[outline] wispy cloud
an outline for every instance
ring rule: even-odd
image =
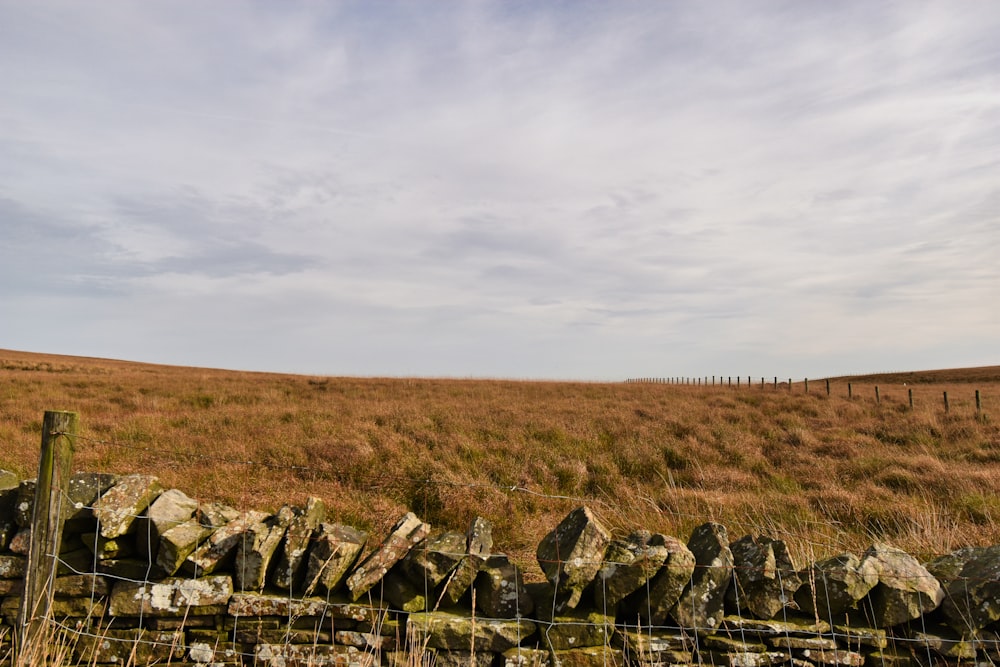
[[[318,372],[615,378],[630,374],[704,374],[723,367],[770,375],[863,371],[876,362],[899,368],[994,362],[1000,251],[1000,9],[983,3],[801,3],[762,1],[710,3],[301,3],[257,4],[7,3],[0,12],[0,275],[7,287],[0,303],[13,320],[42,328],[51,303],[71,303],[81,314],[77,331],[40,333],[27,324],[4,324],[0,345],[173,362]]]

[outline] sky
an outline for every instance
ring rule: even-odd
[[[0,348],[183,365],[323,375],[615,380],[641,376],[808,377],[1000,364],[1000,3],[987,0],[936,2],[602,1],[206,2],[187,0],[68,2],[0,0]]]

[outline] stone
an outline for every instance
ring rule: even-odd
[[[232,617],[281,617],[286,619],[290,617],[323,617],[330,619],[374,623],[378,623],[384,617],[385,609],[368,605],[361,605],[334,598],[330,599],[316,598],[291,599],[287,595],[272,595],[252,593],[234,593],[229,602],[228,615]]]
[[[622,650],[608,647],[590,647],[551,652],[554,667],[607,667],[611,665],[624,665]]]
[[[485,561],[483,557],[475,554],[467,554],[451,572],[448,578],[443,582],[439,596],[443,603],[453,606],[458,604],[463,597],[473,585],[480,569]]]
[[[794,601],[794,594],[803,583],[784,542],[761,536],[757,537],[748,535],[730,544],[734,565],[733,582],[727,593],[727,603],[741,611],[749,611],[754,617],[765,620],[773,618],[783,609]]]
[[[219,503],[209,503],[199,506],[195,513],[196,518],[204,525],[213,529],[217,529],[241,518],[245,515],[238,510],[229,506]]]
[[[18,530],[18,528],[15,522],[11,520],[5,520],[1,517],[5,516],[0,514],[0,552],[1,552],[7,549],[11,541]]]
[[[134,540],[129,539],[122,537],[109,539],[102,536],[98,533],[93,532],[89,533],[85,533],[80,536],[82,542],[94,555],[99,560],[106,560],[123,558],[127,558],[135,553]]]
[[[947,625],[964,635],[971,635],[1000,619],[1000,545],[966,551],[954,559],[963,561],[956,577],[944,582],[945,598],[940,606]],[[941,570],[939,563],[936,569]]]
[[[700,635],[713,633],[720,625],[724,615],[725,594],[732,577],[733,557],[728,545],[729,541],[725,527],[720,524],[709,522],[698,527],[693,531],[687,546],[695,558],[696,564],[690,581],[669,613],[681,627],[694,631]]]
[[[489,521],[481,517],[476,517],[471,523],[470,527],[466,535],[466,553],[478,556],[485,558],[492,553],[493,545],[493,539],[492,534],[493,524]]]
[[[865,597],[878,582],[878,574],[872,561],[861,562],[855,554],[845,553],[815,563],[801,575],[806,583],[795,593],[795,601],[804,612],[825,617],[838,615],[856,607],[858,602]]]
[[[813,618],[800,618],[790,615],[784,620],[764,620],[735,616],[726,616],[723,620],[722,629],[731,634],[764,638],[775,636],[799,636],[806,637],[824,634],[830,632],[831,628],[830,624],[824,621]]]
[[[212,529],[203,525],[196,519],[192,518],[183,523],[175,525],[165,530],[160,536],[156,559],[156,564],[166,576],[171,576],[178,572],[184,562],[211,533]]]
[[[533,601],[525,589],[522,574],[517,566],[510,562],[506,555],[496,554],[487,557],[480,568],[474,584],[477,609],[488,618],[516,618],[529,615],[535,610]]]
[[[155,583],[149,582],[117,581],[113,586],[109,603],[109,611],[112,616],[161,616],[214,614],[228,606],[234,593],[232,577],[226,576],[210,576],[196,579],[168,578]]]
[[[164,491],[156,476],[135,474],[121,477],[116,484],[94,502],[93,511],[98,521],[100,534],[107,538],[115,538],[127,534],[133,526],[135,519]]]
[[[684,543],[673,537],[664,535],[662,538],[664,547],[669,554],[660,570],[644,585],[624,599],[620,605],[623,617],[630,619],[638,618],[649,625],[658,626],[664,625],[671,610],[678,600],[685,587],[691,582],[696,563],[695,557]]]
[[[74,597],[105,596],[109,594],[111,589],[109,582],[105,577],[93,574],[82,574],[57,577],[54,583],[53,590],[55,597]]]
[[[570,512],[557,527],[543,538],[536,550],[538,564],[548,580],[555,587],[555,603],[558,610],[573,609],[578,605],[586,589],[595,578],[602,565],[605,551],[611,540],[611,535],[588,507],[582,506]]]
[[[827,665],[849,667],[861,667],[865,661],[864,655],[855,651],[843,650],[835,650],[831,651],[806,649],[798,653],[802,659],[818,665]]]
[[[142,560],[131,558],[122,558],[97,561],[96,566],[97,572],[111,577],[136,581],[142,581],[150,579],[153,574],[154,565],[146,560]]]
[[[393,568],[380,581],[377,586],[381,598],[385,601],[395,610],[407,612],[429,611],[428,599],[423,589],[419,588],[400,572],[398,568]]]
[[[743,651],[735,650],[727,652],[722,650],[706,650],[698,652],[703,664],[730,667],[767,667],[771,665],[785,664],[791,661],[791,656],[784,652],[766,651]]]
[[[186,558],[182,568],[183,572],[196,576],[207,574],[230,567],[234,560],[237,551],[240,545],[244,540],[244,535],[250,527],[262,522],[268,517],[264,512],[250,511],[239,515],[231,521],[219,527],[193,552]]]
[[[663,567],[671,553],[666,543],[668,538],[661,534],[655,534],[645,530],[632,532],[625,540],[613,540],[606,550],[603,563],[594,581],[594,602],[598,610],[613,614],[616,612],[619,603],[632,593],[645,587],[648,583]]]
[[[80,664],[103,664],[107,663],[145,665],[171,661],[175,663],[185,654],[184,633],[180,631],[168,632],[137,629],[106,629],[101,631],[99,636],[81,635],[73,649],[74,659]]]
[[[963,638],[950,628],[934,624],[928,624],[923,631],[912,631],[909,636],[914,650],[920,651],[928,649],[945,658],[960,662],[964,661],[975,660],[977,653],[977,642],[970,638]]]
[[[362,632],[355,630],[343,630],[334,632],[334,643],[351,646],[372,651],[379,651],[379,652],[396,650],[402,642],[397,640],[393,634],[386,635]]]
[[[357,566],[345,582],[353,600],[357,600],[368,591],[419,542],[427,537],[430,531],[430,525],[421,521],[411,512],[407,512],[393,527],[390,533],[379,547]]]
[[[265,585],[268,571],[273,557],[294,516],[291,506],[283,506],[277,513],[258,523],[247,528],[238,544],[234,569],[236,586],[240,591],[262,591]]]
[[[350,570],[357,562],[368,539],[367,533],[345,525],[328,523],[321,523],[309,553],[307,565],[305,595],[312,595],[318,586],[330,593],[337,590]]]
[[[370,657],[364,652],[352,646],[296,644],[265,644],[256,644],[254,651],[254,665],[261,667],[291,667],[295,666],[322,667],[362,667],[370,662]]]
[[[503,667],[553,667],[551,654],[548,650],[525,647],[515,647],[501,653]]]
[[[492,667],[494,654],[489,652],[472,653],[471,651],[457,650],[434,650],[428,652],[432,662],[423,664],[433,664],[434,667]]]
[[[20,527],[27,527],[31,525],[32,520],[36,481],[35,479],[22,480],[18,485],[14,517],[16,524]]]
[[[878,649],[882,649],[887,647],[889,643],[889,639],[886,631],[882,629],[858,626],[849,626],[837,624],[833,626],[833,631],[835,635],[839,637],[850,647],[859,647],[864,646]]]
[[[586,611],[580,608],[573,610],[569,610],[551,618],[546,616],[540,635],[542,645],[554,651],[588,647],[610,646],[616,630],[614,616],[602,614],[598,611]]]
[[[440,611],[410,614],[407,627],[413,641],[418,645],[425,645],[432,648],[447,649],[464,646],[473,647],[477,652],[486,651],[501,653],[525,642],[535,634],[536,628],[535,623],[526,619],[481,619]]]
[[[198,502],[177,489],[170,489],[161,493],[150,505],[145,516],[136,521],[135,539],[138,552],[141,556],[151,555],[155,561],[161,536],[168,530],[191,520],[198,507]]]
[[[870,564],[877,574],[878,582],[868,595],[875,625],[879,627],[890,627],[914,620],[938,607],[944,598],[944,591],[935,577],[913,557],[902,550],[882,544],[875,544],[864,553],[862,561],[861,570]]]
[[[300,510],[296,507],[296,515],[288,527],[278,563],[272,581],[276,587],[290,591],[293,595],[302,593],[302,581],[306,574],[305,569],[308,559],[308,550],[311,537],[325,519],[327,510],[325,502],[321,498],[311,496],[307,500],[305,507]]]
[[[7,554],[0,554],[0,579],[23,579],[26,565],[26,558],[22,556]]]
[[[787,650],[803,650],[807,649],[825,651],[837,650],[839,646],[836,640],[819,636],[813,637],[779,636],[775,636],[766,638],[766,643],[773,648]]]
[[[20,483],[20,477],[15,473],[8,470],[0,469],[0,492],[15,489],[17,489]]]
[[[50,608],[50,617],[57,619],[76,618],[101,618],[105,612],[105,601],[99,598],[81,597],[69,597],[67,598],[55,598]],[[13,625],[18,614],[21,601],[20,595],[12,595],[4,598],[0,604],[0,616]]]
[[[403,571],[413,584],[433,589],[441,584],[466,555],[466,536],[456,532],[448,532],[426,539],[415,546],[401,561]]]
[[[92,508],[99,497],[118,482],[119,476],[111,473],[74,473],[69,480],[67,494],[72,505],[67,513],[64,526],[64,533],[88,531],[94,530],[93,525],[95,520]]]

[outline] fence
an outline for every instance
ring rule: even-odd
[[[9,645],[7,664],[42,664],[63,650],[63,664],[167,663],[292,665],[349,664],[603,665],[724,664],[734,667],[789,663],[796,665],[925,664],[966,661],[987,662],[1000,658],[1000,639],[990,628],[1000,617],[995,597],[1000,571],[1000,547],[960,550],[923,565],[901,551],[877,544],[861,556],[845,555],[797,568],[780,540],[750,536],[731,542],[724,527],[709,521],[695,530],[686,544],[672,537],[639,531],[617,540],[585,506],[573,511],[539,544],[536,559],[547,581],[526,584],[520,566],[494,550],[488,522],[475,521],[466,534],[434,535],[416,515],[405,515],[384,540],[367,548],[359,530],[325,522],[319,499],[269,515],[201,504],[145,475],[68,474],[78,424],[72,413],[45,413],[38,478],[0,492],[0,508],[13,508],[17,534],[0,542],[1,638]]]

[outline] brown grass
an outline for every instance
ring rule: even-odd
[[[787,539],[800,558],[864,549],[875,539],[886,540],[919,556],[943,553],[961,545],[1000,543],[1000,397],[1000,382],[966,383],[952,370],[948,384],[896,385],[882,378],[867,382],[852,378],[855,400],[847,400],[846,380],[833,381],[829,398],[822,380],[811,380],[807,395],[801,383],[734,388],[641,384],[312,377],[161,366],[0,350],[0,465],[28,478],[35,475],[43,412],[70,409],[82,415],[75,460],[76,469],[123,473],[145,471],[205,501],[221,500],[241,508],[270,509],[317,494],[329,503],[332,519],[382,533],[408,508],[442,529],[464,529],[476,514],[494,521],[496,542],[532,574],[534,545],[584,498],[617,533],[643,527],[686,538],[693,527],[711,518],[728,525],[732,540],[753,531]],[[974,389],[981,389],[985,416],[975,415]],[[941,392],[948,390],[951,412],[944,414]],[[906,392],[913,390],[916,410],[909,411]],[[874,402],[875,383],[880,384],[881,405]]]

